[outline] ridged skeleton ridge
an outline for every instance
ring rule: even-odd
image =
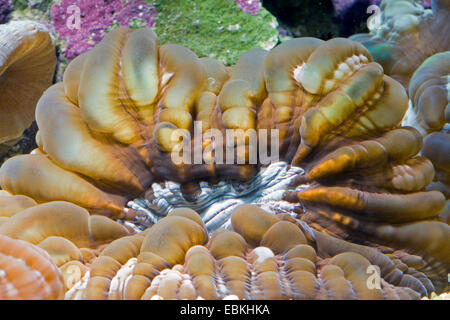
[[[418,257],[399,252],[389,257],[370,248],[349,244],[335,243],[341,241],[327,236],[322,236],[312,245],[293,219],[286,217],[278,218],[252,205],[237,207],[232,218],[234,231],[220,229],[207,241],[202,232],[202,224],[194,210],[178,209],[156,224],[156,228],[127,238],[120,239],[108,246],[81,281],[66,294],[66,298],[75,299],[273,299],[413,299],[435,288],[424,274],[415,270],[424,262]],[[382,277],[379,289],[370,288],[367,284],[370,280],[366,269],[375,261],[379,266]],[[162,235],[162,241],[171,239],[178,243],[170,255],[161,250],[167,242],[154,242],[155,237]],[[199,233],[185,238],[185,230],[191,230],[195,225],[192,220],[199,226],[194,228]],[[179,232],[188,243],[173,239]],[[324,258],[317,256],[315,252],[320,252]],[[151,242],[154,246],[145,246]]]
[[[53,299],[61,299],[64,294],[64,289],[62,275],[51,260],[49,255],[43,250],[34,246],[26,241],[15,240],[0,234],[0,299],[40,299],[44,300]]]

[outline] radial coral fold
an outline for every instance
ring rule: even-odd
[[[424,142],[421,154],[431,160],[436,172],[433,183],[429,185],[428,189],[440,190],[448,200],[450,196],[450,172],[448,151],[450,147],[449,122],[450,118],[450,96],[449,92],[450,66],[450,51],[436,54],[425,60],[412,76],[409,88],[411,99],[411,106],[405,119],[404,123],[410,124],[416,127],[424,136]],[[449,201],[447,201],[447,208],[441,213],[441,218],[448,223],[450,218]]]
[[[63,275],[67,299],[218,299],[236,297],[243,299],[413,299],[448,289],[447,275],[450,269],[449,227],[442,215],[447,204],[445,195],[431,184],[434,179],[445,183],[447,160],[436,154],[434,144],[447,146],[445,137],[428,136],[423,144],[422,129],[401,125],[408,108],[408,97],[403,85],[387,75],[363,45],[347,39],[339,38],[327,41],[311,38],[292,39],[269,51],[257,49],[244,53],[233,67],[226,67],[217,60],[198,57],[189,49],[173,44],[159,45],[153,30],[116,29],[92,50],[74,59],[65,72],[63,81],[46,90],[37,104],[38,148],[30,154],[12,157],[0,167],[0,185],[5,191],[0,198],[6,209],[0,209],[0,234],[30,242],[46,250]],[[411,81],[410,93],[420,119],[429,129],[444,130],[447,115],[438,117],[427,109],[444,111],[443,74],[430,62]],[[173,199],[175,209],[164,213],[157,188],[170,188],[178,182],[180,193]],[[284,163],[278,172],[261,154],[263,138]],[[380,268],[380,288],[372,291],[367,268],[374,265]],[[230,129],[237,130],[231,140],[225,137]],[[264,135],[254,136],[252,131],[266,129]],[[224,205],[215,211],[214,203],[221,201]],[[201,205],[214,209],[206,215]],[[70,276],[73,269],[77,271],[76,281]],[[264,176],[275,171],[274,178]]]
[[[0,299],[6,300],[43,299],[41,300],[61,299],[64,295],[64,288],[63,277],[48,255],[45,251],[25,241],[15,240],[0,234],[0,267],[2,272],[0,274]]]
[[[220,299],[233,297],[243,299],[358,299],[414,299],[428,290],[433,290],[433,286],[421,272],[414,270],[423,264],[420,258],[399,252],[389,256],[371,248],[356,245],[323,235],[311,244],[296,222],[287,217],[279,218],[255,206],[249,205],[236,208],[232,218],[233,230],[217,230],[208,241],[205,236],[204,227],[195,212],[185,213],[183,209],[178,209],[142,234],[120,239],[110,244],[92,265],[89,273],[66,294],[66,299]],[[380,289],[373,290],[367,287],[368,277],[367,268],[374,264],[379,266],[382,277]],[[182,235],[170,241],[174,233]]]

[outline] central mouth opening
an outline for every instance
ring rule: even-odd
[[[142,230],[155,223],[176,208],[185,207],[195,210],[202,218],[210,234],[220,228],[229,228],[231,214],[235,207],[242,204],[255,204],[271,212],[295,215],[299,210],[300,203],[295,204],[283,200],[284,193],[288,189],[294,178],[305,173],[302,168],[291,166],[285,162],[275,162],[263,168],[252,178],[248,181],[244,182],[229,180],[222,180],[215,184],[203,181],[199,182],[201,193],[193,199],[186,199],[180,184],[175,182],[154,183],[151,187],[152,199],[138,198],[128,202],[126,210],[134,210],[138,213],[136,221],[124,221],[124,223],[138,230]],[[300,185],[296,189],[305,189],[309,185]]]

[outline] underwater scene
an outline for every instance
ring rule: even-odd
[[[450,300],[450,0],[0,0],[0,300]]]

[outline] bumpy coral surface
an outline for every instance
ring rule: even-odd
[[[25,240],[34,244],[39,244],[50,237],[58,237],[63,238],[72,242],[79,247],[95,247],[109,242],[115,239],[129,234],[127,228],[103,216],[90,215],[86,210],[71,203],[59,201],[36,205],[14,213],[19,205],[23,206],[24,201],[27,200],[26,205],[31,205],[27,202],[31,199],[21,196],[12,196],[3,200],[9,204],[6,208],[6,216],[11,215],[0,227],[0,233],[15,239]],[[11,206],[15,209],[13,212]]]
[[[134,231],[124,226],[103,216],[90,215],[86,210],[71,203],[58,201],[38,205],[33,199],[23,196],[15,196],[1,190],[0,197],[0,244],[6,246],[0,249],[0,268],[7,273],[0,277],[2,285],[0,292],[0,299],[61,299],[65,291],[71,288],[74,283],[81,279],[89,264],[100,253],[103,246],[116,239],[130,235]],[[20,259],[25,260],[25,266],[17,268]],[[46,281],[51,283],[46,285],[37,272],[41,272]],[[37,262],[40,256],[41,262]]]
[[[16,300],[39,299],[43,300],[56,299],[61,299],[64,294],[64,288],[62,274],[53,263],[47,253],[43,250],[25,241],[18,240],[14,240],[9,237],[0,234],[0,300]]]
[[[450,120],[449,93],[450,59],[450,51],[435,54],[426,60],[415,72],[411,80],[409,88],[411,98],[414,111],[417,116],[418,124],[425,133],[429,133],[442,130]]]
[[[74,269],[84,277],[76,284],[70,281],[68,298],[224,298],[231,295],[241,298],[415,298],[448,289],[448,275],[450,268],[450,228],[439,216],[447,203],[441,191],[425,190],[435,177],[432,161],[417,155],[422,147],[422,135],[414,128],[400,126],[408,105],[406,91],[398,82],[383,73],[383,69],[360,43],[341,38],[325,41],[313,38],[298,38],[284,43],[269,51],[254,49],[242,55],[232,68],[210,58],[199,58],[187,48],[172,44],[160,45],[154,32],[148,29],[118,29],[111,32],[92,50],[75,58],[65,72],[63,82],[50,87],[39,100],[36,113],[39,130],[37,141],[39,148],[28,155],[17,156],[6,161],[0,169],[0,186],[13,195],[26,195],[38,204],[13,215],[0,225],[0,232],[13,237],[26,236],[27,240],[49,250],[57,263],[65,262],[64,276],[67,280]],[[228,230],[219,229],[223,222],[205,226],[203,213],[185,209],[177,209],[151,227],[158,218],[149,206],[148,211],[126,208],[127,201],[139,198],[144,205],[156,199],[151,184],[178,182],[184,198],[191,203],[221,201],[220,197],[204,200],[202,192],[204,182],[213,184],[219,180],[231,180],[238,186],[258,177],[258,172],[271,163],[260,154],[255,158],[254,142],[264,141],[279,152],[280,160],[299,168],[289,172],[289,186],[280,182],[280,192],[272,194],[277,203],[288,203],[285,208],[267,203],[268,211],[252,206],[240,206],[234,209]],[[76,253],[80,246],[102,251],[92,253],[90,263],[57,260],[61,252]],[[45,221],[50,216],[58,222],[51,223],[58,231],[21,234],[32,221]],[[80,231],[66,227],[64,215],[79,212]],[[67,206],[57,215],[37,213],[42,206]],[[379,283],[369,284],[368,267],[379,266]],[[239,129],[236,140],[225,142],[228,129]],[[221,157],[231,150],[231,164]],[[94,214],[102,214],[119,221],[122,225]],[[218,212],[214,220],[229,220]],[[103,251],[97,247],[114,239]],[[143,213],[150,223],[140,225]],[[13,200],[11,210],[23,203]],[[59,237],[71,242],[53,240],[49,237]],[[265,135],[252,136],[256,129]],[[37,231],[44,224],[36,223]]]
[[[435,182],[428,188],[439,190],[445,194],[447,200],[450,198],[450,160],[449,156],[450,148],[450,136],[449,132],[450,110],[450,51],[437,54],[427,59],[416,71],[411,80],[409,89],[412,102],[412,107],[409,111],[408,117],[404,122],[409,122],[420,130],[425,137],[422,152],[423,155],[432,161],[436,171]],[[442,215],[443,219],[448,222],[450,219],[450,208],[449,201],[447,201],[447,206]]]
[[[450,4],[448,0],[431,0],[432,9],[424,9],[422,5],[413,0],[382,0],[381,5],[381,15],[379,21],[374,26],[370,34],[361,34],[353,36],[353,40],[359,41],[368,48],[374,59],[382,65],[386,73],[402,83],[407,88],[409,81],[414,72],[423,62],[427,58],[437,53],[450,50],[450,33],[448,21]]]
[[[448,125],[449,114],[448,107],[449,98],[448,91],[449,63],[448,52],[450,45],[448,22],[450,7],[449,1],[443,0],[430,1],[432,9],[424,10],[420,4],[411,0],[392,1],[384,0],[381,4],[382,11],[379,22],[369,34],[363,35],[357,35],[351,38],[359,41],[367,47],[376,61],[383,65],[385,72],[402,83],[405,87],[409,88],[409,94],[412,104],[404,120],[403,124],[412,125],[425,136],[422,155],[430,159],[433,163],[436,173],[435,182],[428,188],[442,191],[449,198],[448,179],[448,162],[447,151],[449,146]],[[446,208],[441,215],[442,219],[448,222],[450,214],[450,206],[448,202]]]
[[[397,258],[395,254],[390,257],[370,248],[350,244],[322,235],[311,240],[294,219],[288,217],[278,218],[255,206],[245,205],[236,209],[232,216],[233,231],[220,229],[215,232],[209,240],[204,226],[196,212],[183,208],[177,209],[146,231],[114,242],[105,248],[101,255],[94,261],[86,275],[65,294],[67,299],[220,299],[228,298],[253,299],[417,299],[421,292],[432,289],[431,283],[419,272],[402,261],[420,266],[421,258],[404,254]],[[366,269],[377,263],[380,267],[379,288],[371,288],[372,280]]]
[[[0,93],[1,97],[0,108],[0,155],[18,140],[26,128],[30,126],[33,120],[37,101],[45,90],[51,85],[56,63],[56,57],[54,40],[44,25],[31,21],[14,21],[0,26]]]

